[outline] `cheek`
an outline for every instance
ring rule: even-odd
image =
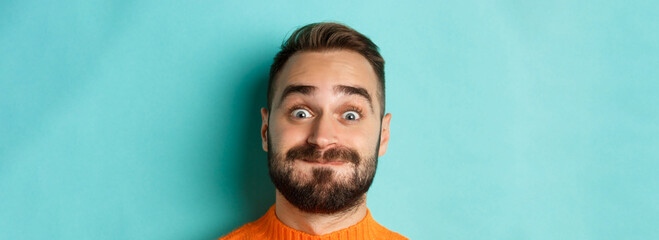
[[[342,139],[344,140],[343,145],[353,148],[359,151],[363,155],[370,155],[374,151],[377,144],[378,144],[379,128],[371,126],[354,129],[350,129],[344,132]]]
[[[284,123],[276,123],[271,125],[269,129],[270,133],[270,137],[271,145],[276,149],[289,149],[292,147],[305,143],[308,135],[308,130],[309,131],[306,127],[293,125]]]
[[[365,123],[360,125],[339,127],[336,128],[336,136],[340,145],[352,148],[359,151],[362,154],[370,155],[374,151],[379,139],[378,137],[380,133],[379,122],[375,121]],[[283,119],[272,123],[269,127],[270,135],[270,144],[276,151],[281,152],[296,146],[306,144],[309,136],[313,134],[312,124],[292,124]]]

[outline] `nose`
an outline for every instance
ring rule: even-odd
[[[316,145],[320,149],[325,149],[336,143],[337,143],[337,138],[335,122],[331,117],[331,115],[326,115],[324,114],[315,120],[312,131],[307,140],[309,144]]]

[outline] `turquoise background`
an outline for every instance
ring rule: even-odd
[[[0,239],[214,239],[263,214],[274,201],[274,189],[267,176],[266,157],[260,146],[260,107],[265,105],[265,88],[269,66],[281,42],[297,27],[326,19],[343,22],[366,34],[379,45],[387,62],[387,111],[393,114],[389,151],[382,157],[368,203],[377,222],[412,239],[659,239],[659,4],[655,1],[304,1],[286,2],[264,1],[0,1]]]

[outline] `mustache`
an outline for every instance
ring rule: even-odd
[[[293,161],[296,159],[305,159],[311,161],[319,161],[321,158],[329,162],[334,161],[343,161],[352,163],[358,166],[361,160],[358,153],[356,150],[345,147],[337,147],[329,149],[323,152],[313,145],[306,144],[291,148],[286,154],[286,161]]]

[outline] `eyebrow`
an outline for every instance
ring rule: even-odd
[[[279,105],[281,105],[281,104],[285,98],[294,93],[299,93],[305,95],[312,95],[315,91],[317,88],[313,86],[303,85],[288,85],[284,90],[282,94],[282,97],[280,98]]]
[[[369,104],[371,108],[371,111],[374,111],[372,103],[372,99],[371,96],[365,88],[343,85],[334,86],[334,93],[340,93],[348,95],[355,95],[363,97]],[[292,94],[297,93],[305,95],[313,95],[317,88],[318,87],[306,85],[288,85],[284,90],[280,99],[279,104],[281,104],[288,96]]]
[[[338,85],[334,87],[334,91],[342,93],[348,95],[355,95],[360,96],[366,99],[370,106],[373,113],[374,109],[372,104],[372,100],[370,95],[366,89],[361,87],[357,87],[344,85]]]

